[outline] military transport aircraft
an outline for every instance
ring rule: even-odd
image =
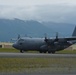
[[[46,35],[45,38],[32,38],[28,37],[22,38],[19,36],[18,35],[18,39],[13,45],[13,47],[19,50],[20,50],[21,54],[22,53],[25,51],[31,50],[31,51],[35,50],[40,52],[41,53],[47,53],[45,52],[52,53],[56,53],[54,52],[62,50],[70,46],[76,42],[74,42],[76,39],[76,37],[63,38],[59,38],[58,36],[58,32],[56,35],[56,38],[54,39],[49,38],[49,40]]]

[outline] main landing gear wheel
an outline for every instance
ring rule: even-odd
[[[38,52],[42,53],[42,51],[40,51]]]
[[[51,51],[48,51],[48,53],[51,53]]]
[[[44,51],[45,54],[47,51]]]
[[[41,53],[46,53],[48,51],[38,51]]]
[[[20,53],[24,53],[23,50],[20,50]]]
[[[49,55],[50,53],[55,54],[55,50],[48,50]]]
[[[52,54],[55,54],[55,51],[52,51]]]

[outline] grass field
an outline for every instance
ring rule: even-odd
[[[20,51],[13,48],[0,48],[0,52],[16,52],[16,53]]]
[[[0,58],[0,73],[3,72],[24,72],[28,73],[35,72],[60,72],[58,73],[62,72],[61,73],[65,72],[65,73],[69,72],[76,71],[76,58]]]
[[[18,72],[19,74],[19,72],[32,73],[33,71],[33,73],[37,72],[42,73],[56,73],[54,72],[61,73],[70,73],[75,72],[76,74],[76,58],[62,58],[64,57],[60,58],[59,57],[55,58],[51,57],[52,58],[33,58],[35,57],[31,58],[3,58],[5,57],[1,58],[0,56],[0,73],[5,72],[5,73],[8,72],[6,73],[12,72],[10,73],[14,72]],[[14,52],[18,53],[20,51],[13,48],[11,49],[4,48],[0,48],[0,52],[12,52],[16,53]],[[66,54],[76,54],[76,50],[64,50],[62,51],[56,52],[58,55],[58,53],[63,54],[61,53]],[[31,52],[33,51],[28,51]],[[33,52],[35,52],[34,50]]]
[[[16,53],[20,52],[20,51],[13,48],[0,48],[0,52],[12,52]],[[61,54],[76,54],[76,50],[64,50],[56,52],[58,55],[58,53]],[[33,53],[37,53],[39,51],[27,51],[31,53],[32,52]]]

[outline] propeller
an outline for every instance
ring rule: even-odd
[[[19,33],[17,39],[20,39],[21,37]]]
[[[45,35],[45,40],[43,41],[47,42],[48,41],[46,32]]]
[[[56,37],[55,41],[56,41],[60,40],[58,38],[58,32],[56,32]]]
[[[56,38],[54,39],[49,39],[47,38],[47,34],[45,34],[45,42],[48,44],[54,44],[54,42],[58,42],[59,38],[58,37],[58,32],[56,32]]]
[[[17,38],[12,38],[11,41],[16,41],[21,38],[20,34],[18,34]]]

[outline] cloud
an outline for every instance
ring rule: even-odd
[[[0,0],[0,4],[7,5],[22,5],[20,6],[25,5],[23,6],[28,5],[39,5],[52,4],[64,4],[62,3],[67,4],[76,5],[76,0]]]
[[[75,7],[71,6],[63,5],[45,5],[43,6],[38,7],[40,6],[38,6],[35,11],[36,13],[35,14],[37,19],[41,21],[47,21],[60,22],[74,22],[75,18],[76,20],[76,14],[75,16],[76,10],[75,11],[76,7],[75,5]]]
[[[17,18],[25,20],[31,20],[44,21],[48,21],[59,22],[74,23],[76,24],[75,18],[76,20],[76,14],[75,16],[76,12],[76,9],[75,11],[76,7],[76,3],[75,5],[76,1],[74,0],[73,1],[71,0],[67,1],[69,0],[64,1],[66,0],[61,1],[63,0],[43,0],[45,1],[41,0],[33,0],[31,1],[33,2],[29,2],[32,0],[19,0],[20,1],[16,0],[7,0],[7,3],[6,0],[2,0],[1,2],[0,0],[0,18],[6,18],[10,19]]]

